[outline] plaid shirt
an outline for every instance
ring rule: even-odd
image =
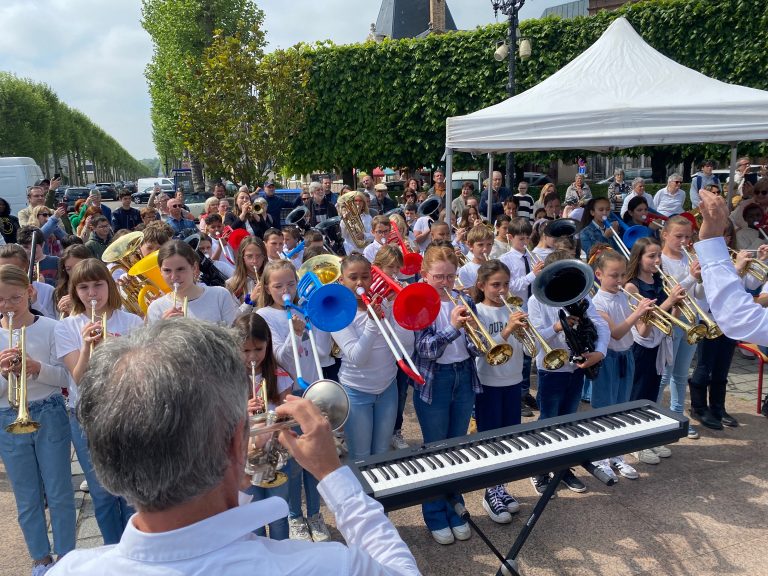
[[[464,331],[455,329],[451,324],[442,329],[438,329],[435,322],[425,329],[416,333],[415,342],[415,351],[413,357],[415,365],[426,382],[422,385],[414,384],[415,389],[423,401],[430,405],[432,401],[432,385],[435,375],[437,360],[443,353],[447,345],[459,337],[464,337],[470,360],[480,354]],[[483,392],[477,373],[475,361],[469,361],[472,378],[472,390],[477,394]],[[473,300],[468,296],[464,296],[471,309],[476,313],[476,309]]]

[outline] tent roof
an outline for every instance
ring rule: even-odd
[[[448,118],[446,128],[446,148],[474,152],[534,151],[560,149],[606,150],[644,145],[714,142],[719,143],[768,139],[768,92],[720,82],[681,65],[658,52],[643,40],[625,18],[617,18],[592,46],[560,70],[529,90],[502,102],[467,115]]]

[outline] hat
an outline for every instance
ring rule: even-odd
[[[50,184],[50,180],[46,178],[38,180],[35,182],[35,186],[51,185]]]
[[[273,179],[269,179],[264,183],[264,187],[273,186],[275,186],[275,182]]]
[[[388,190],[388,188],[386,184],[384,183],[379,183],[374,186],[374,190],[384,190],[384,191]]]

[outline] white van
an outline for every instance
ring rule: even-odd
[[[165,177],[156,177],[152,178],[142,178],[138,179],[137,183],[136,192],[142,192],[148,188],[153,188],[156,183],[160,185],[166,190],[173,191],[173,187],[174,183],[172,179]]]
[[[0,162],[0,197],[6,200],[10,206],[12,215],[17,215],[18,211],[27,206],[27,188],[44,177],[40,168],[32,158],[24,157],[1,157]]]

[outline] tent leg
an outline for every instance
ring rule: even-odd
[[[493,154],[489,152],[488,157],[488,168],[487,211],[487,222],[493,224],[492,215],[492,203],[493,198],[492,193],[492,186],[494,165],[493,160]]]
[[[731,143],[730,166],[729,184],[727,194],[727,203],[729,211],[733,210],[732,200],[736,192],[735,174],[737,159],[737,143]]]
[[[453,189],[452,184],[453,162],[453,150],[450,148],[446,148],[445,153],[445,172],[446,182],[445,205],[445,221],[450,226],[452,226],[452,195]]]

